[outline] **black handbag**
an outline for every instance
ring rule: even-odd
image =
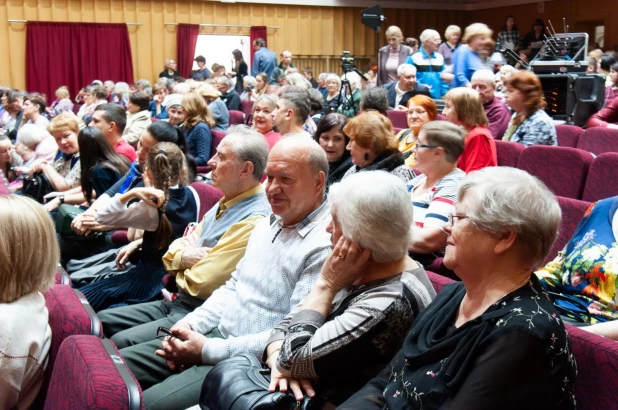
[[[46,176],[42,173],[36,173],[31,177],[25,176],[22,191],[22,196],[27,196],[33,199],[42,204],[44,203],[44,196],[49,193],[53,192],[53,188],[50,182]]]
[[[242,353],[217,364],[207,375],[203,383],[199,402],[201,410],[315,410],[321,408],[317,400],[306,397],[301,401],[297,401],[292,393],[268,392],[270,369],[264,368],[260,362],[254,355],[247,353]]]

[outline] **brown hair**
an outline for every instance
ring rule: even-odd
[[[433,99],[427,96],[419,94],[409,99],[407,105],[408,109],[411,103],[422,107],[424,108],[428,115],[429,121],[435,120],[437,116],[437,107]]]
[[[460,87],[449,90],[443,99],[450,100],[457,114],[459,121],[468,127],[487,126],[488,122],[480,96],[477,92],[469,88],[463,87]]]
[[[176,144],[168,142],[161,142],[154,146],[149,152],[147,166],[150,170],[152,175],[154,187],[163,191],[165,195],[164,203],[159,208],[160,221],[156,231],[156,237],[155,244],[158,250],[167,249],[173,238],[173,234],[172,227],[165,213],[166,208],[169,200],[169,188],[181,182],[185,165],[185,158],[181,150]]]
[[[60,253],[56,238],[55,225],[48,213],[37,203],[30,198],[14,195],[0,196],[0,228],[0,258],[3,262],[0,266],[0,303],[11,303],[28,294],[47,291],[53,283],[55,275],[56,266],[59,261]]]
[[[504,82],[505,86],[509,86],[518,90],[525,96],[524,103],[526,114],[527,117],[540,109],[544,109],[547,105],[544,96],[542,86],[540,80],[536,74],[526,71],[517,71],[507,77]],[[514,125],[518,125],[525,119],[517,117],[513,121]]]
[[[385,152],[397,150],[398,146],[397,141],[393,133],[393,128],[390,120],[376,111],[364,112],[353,118],[347,123],[343,130],[345,134],[363,148],[372,150],[376,155]]]
[[[195,92],[190,92],[183,96],[181,104],[182,108],[186,110],[187,114],[184,123],[185,128],[190,130],[196,126],[200,122],[204,122],[211,128],[215,125],[215,121],[213,118],[208,106],[202,96]]]

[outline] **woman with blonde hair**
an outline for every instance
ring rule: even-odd
[[[51,330],[48,323],[48,312],[45,306],[45,299],[42,294],[52,286],[59,257],[59,247],[56,239],[55,226],[49,215],[38,203],[26,197],[9,195],[0,197],[0,261],[0,328],[3,332],[0,341],[0,407],[7,409],[25,409],[30,408],[38,394],[43,382],[43,374],[48,362],[48,355],[51,343]]]
[[[413,154],[421,127],[428,122],[436,120],[437,114],[437,107],[434,101],[430,97],[423,95],[417,95],[408,100],[407,119],[408,129],[401,130],[396,137],[399,145],[398,149],[404,155],[405,163],[413,169],[415,161],[415,156]]]
[[[453,65],[453,72],[454,78],[452,82],[452,88],[467,86],[469,87],[471,83],[471,78],[474,72],[485,67],[479,54],[486,48],[487,42],[491,40],[492,31],[487,25],[480,23],[474,23],[466,27],[462,40],[463,45],[458,48],[453,55],[451,60]]]
[[[327,93],[324,99],[324,105],[330,107],[334,111],[336,111],[339,105],[340,96],[339,94],[341,87],[341,81],[340,77],[336,74],[331,73],[327,75],[325,82]]]
[[[267,73],[261,72],[262,73],[258,73],[255,77],[256,83],[256,87],[253,93],[256,95],[256,99],[260,96],[265,94],[269,84],[269,78]]]
[[[215,121],[212,117],[211,112],[203,97],[195,92],[190,92],[183,96],[181,105],[185,118],[183,125],[188,150],[187,151],[195,160],[198,166],[205,166],[211,156],[211,143],[212,139],[211,128],[215,126]]]
[[[464,152],[459,159],[458,167],[462,170],[467,173],[490,166],[497,166],[497,155],[495,142],[488,128],[488,120],[484,110],[480,96],[477,92],[469,88],[460,88],[451,89],[445,96],[445,106],[443,113],[447,120],[454,124],[462,127],[466,130],[467,134],[465,138],[465,147]]]
[[[502,139],[506,141],[516,142],[525,146],[536,145],[557,145],[557,136],[555,128],[550,117],[544,110],[546,104],[540,79],[533,73],[526,71],[519,71],[510,75],[505,81],[506,91],[505,95],[507,104],[514,112],[510,125]]]
[[[397,141],[394,135],[391,121],[376,111],[364,112],[350,120],[343,129],[343,133],[348,136],[350,140],[346,148],[350,153],[354,165],[344,174],[343,179],[357,172],[372,170],[382,170],[394,174],[405,182],[415,177],[414,171],[405,164],[403,154],[399,152]]]
[[[50,119],[64,112],[72,112],[74,105],[70,98],[70,94],[68,88],[65,86],[61,86],[55,91],[56,100],[48,107],[46,109],[47,114]]]
[[[459,40],[461,36],[461,30],[459,26],[455,25],[449,25],[446,29],[444,34],[445,38],[445,42],[442,43],[438,49],[438,52],[443,55],[446,65],[448,66],[452,65],[452,56],[456,50],[460,45]]]
[[[377,85],[380,86],[397,80],[397,69],[399,65],[403,64],[411,53],[411,48],[403,44],[404,38],[403,34],[400,28],[396,26],[391,26],[386,29],[385,35],[388,45],[385,46],[379,49],[378,56],[378,70]]]

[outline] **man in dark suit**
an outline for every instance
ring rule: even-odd
[[[407,64],[402,64],[397,68],[398,81],[389,83],[382,86],[386,90],[388,95],[389,109],[402,110],[407,110],[406,106],[409,99],[419,94],[425,95],[430,97],[430,91],[427,86],[417,83],[416,78],[416,69],[413,65]]]

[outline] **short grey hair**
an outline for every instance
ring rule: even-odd
[[[254,111],[257,104],[262,102],[266,104],[269,108],[272,111],[276,109],[277,102],[279,98],[277,95],[273,94],[264,94],[259,97],[258,97],[253,106],[252,111],[252,115]]]
[[[412,70],[415,74],[417,71],[417,70],[415,66],[410,64],[404,64],[406,63],[399,65],[397,69],[397,76],[399,76],[403,75],[404,71],[408,70]]]
[[[561,220],[561,210],[554,195],[541,181],[522,170],[509,167],[488,167],[481,170],[472,172],[465,178],[459,190],[459,203],[466,198],[469,204],[468,213],[470,220],[477,229],[496,235],[514,231],[517,235],[517,241],[522,248],[521,257],[534,267],[541,266],[556,240]]]
[[[255,77],[247,75],[243,79],[243,85],[245,85],[251,88],[255,88],[256,86],[256,81]]]
[[[39,143],[46,137],[51,137],[51,134],[47,132],[45,128],[32,124],[24,124],[17,133],[17,142],[20,142],[27,147],[33,151]]]
[[[129,85],[125,82],[117,82],[114,87],[114,93],[116,94],[127,95],[130,93],[130,89]]]
[[[421,33],[420,38],[420,42],[423,44],[428,40],[432,38],[433,37],[440,37],[440,35],[436,30],[430,29],[426,29]]]
[[[363,93],[360,104],[360,109],[363,111],[371,110],[375,110],[385,115],[386,115],[389,108],[388,101],[388,93],[384,88],[380,87],[373,87],[368,89]]]
[[[136,86],[140,86],[144,88],[152,88],[150,81],[146,79],[139,79],[135,84]]]
[[[224,75],[220,76],[218,76],[213,79],[216,82],[214,83],[219,83],[224,84],[230,86],[232,85],[232,80],[228,77]]]
[[[269,147],[263,135],[245,125],[234,125],[229,127],[228,133],[224,139],[230,142],[232,150],[241,162],[252,162],[254,169],[252,175],[257,182],[263,177],[267,162],[269,151]]]
[[[374,260],[379,263],[387,263],[397,261],[407,255],[408,249],[412,234],[410,228],[413,221],[413,215],[412,204],[405,185],[400,178],[384,171],[368,171],[351,175],[343,180],[330,186],[329,193],[329,201],[332,207],[336,209],[336,219],[344,235],[355,242],[362,248],[370,249]]]
[[[329,73],[326,78],[325,81],[325,82],[334,81],[337,83],[337,88],[341,88],[341,81],[340,77],[336,74],[332,73]]]
[[[184,82],[182,83],[176,83],[173,88],[172,91],[173,94],[180,94],[182,95],[187,94],[191,91],[190,86],[188,83]]]
[[[492,88],[495,82],[495,75],[491,70],[485,69],[484,69],[476,71],[472,76],[471,79],[472,81],[476,80],[484,82],[492,85]]]
[[[317,78],[319,80],[323,80],[325,81],[328,75],[328,73],[323,73],[325,72],[321,73],[320,73]]]

